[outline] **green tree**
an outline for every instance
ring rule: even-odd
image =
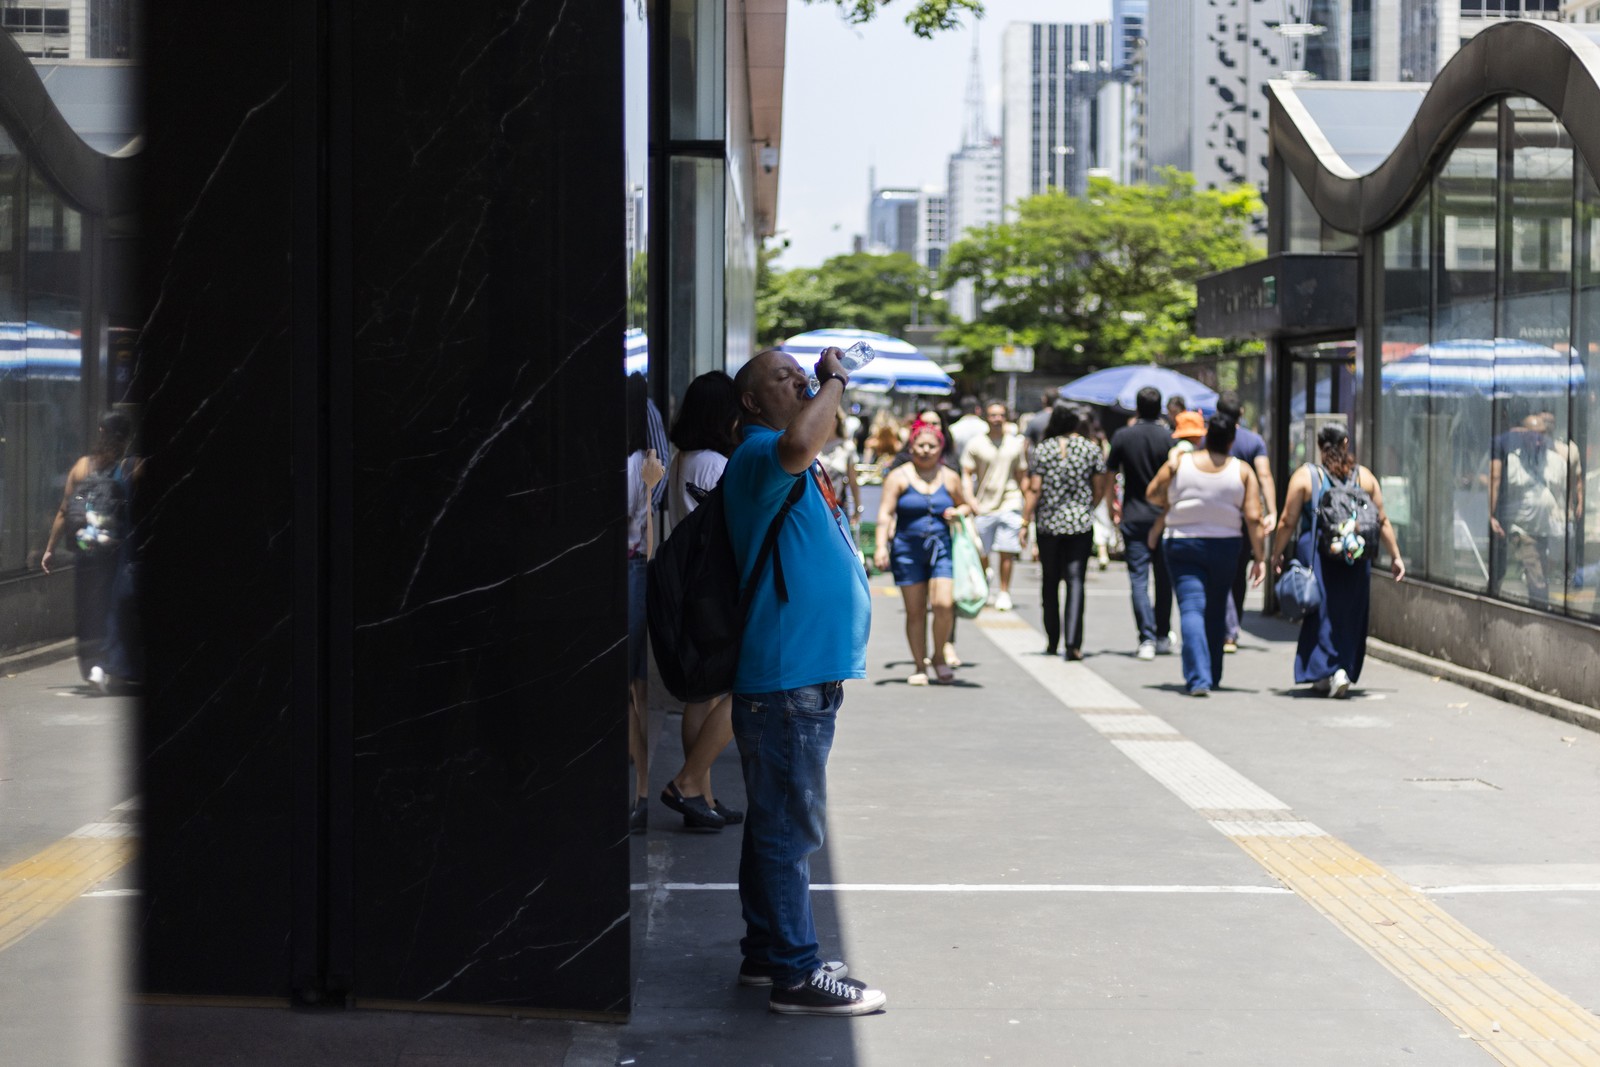
[[[648,252],[641,251],[636,253],[629,267],[629,291],[627,309],[629,326],[647,330],[648,298]]]
[[[948,319],[944,302],[931,296],[933,277],[911,256],[901,253],[886,254],[856,253],[832,257],[819,267],[771,270],[770,259],[775,252],[765,253],[758,269],[757,314],[758,341],[763,345],[776,345],[789,336],[820,328],[856,328],[896,335],[910,322],[945,323]]]
[[[1102,178],[1090,178],[1088,195],[1078,199],[1056,191],[1019,202],[1015,220],[984,227],[952,247],[945,262],[944,285],[964,279],[974,284],[980,313],[976,322],[954,326],[945,336],[968,352],[968,371],[984,370],[992,346],[1011,339],[1038,349],[1041,369],[1059,371],[1078,366],[1141,362],[1176,362],[1218,352],[1222,343],[1194,337],[1195,281],[1203,275],[1237,266],[1261,255],[1247,234],[1250,218],[1262,209],[1258,192],[1246,185],[1218,191],[1197,190],[1193,175],[1165,168],[1153,184],[1123,186]]]
[[[930,38],[937,32],[960,27],[963,12],[979,19],[985,14],[982,0],[913,0],[904,20],[917,36]],[[862,24],[870,21],[894,0],[806,0],[807,4],[830,3],[836,6],[846,20],[853,24]]]

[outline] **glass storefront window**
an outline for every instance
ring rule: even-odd
[[[24,342],[18,324],[25,322],[19,275],[21,264],[16,238],[21,159],[11,139],[0,132],[0,573],[19,571],[27,564],[27,537],[33,514],[28,505],[29,474],[27,440],[24,432],[27,419],[26,365],[23,358]]]
[[[1427,575],[1430,556],[1428,540],[1424,536],[1430,481],[1430,447],[1435,435],[1430,407],[1430,378],[1427,365],[1430,336],[1431,192],[1425,190],[1407,214],[1382,236],[1383,308],[1380,349],[1380,397],[1378,411],[1378,452],[1373,458],[1388,514],[1408,569],[1419,577]]]
[[[670,251],[666,268],[671,279],[668,348],[675,355],[671,362],[670,394],[679,398],[695,376],[724,367],[724,356],[725,180],[725,164],[720,158],[675,158],[670,165]]]
[[[1592,171],[1580,163],[1578,212],[1577,313],[1573,351],[1576,362],[1571,400],[1571,441],[1578,455],[1570,487],[1571,528],[1568,603],[1570,613],[1600,621],[1600,597],[1596,597],[1600,579],[1600,487],[1600,188]]]
[[[28,563],[35,564],[42,551],[55,511],[59,507],[69,469],[83,452],[88,439],[82,421],[81,216],[61,199],[31,168],[27,184],[27,221],[22,316],[7,319],[7,330],[21,339],[25,385],[26,478],[29,497],[26,507]]]
[[[725,85],[726,0],[670,0],[671,125],[670,138],[677,141],[707,141],[724,139],[726,124]]]
[[[1489,482],[1492,574],[1498,596],[1540,608],[1560,607],[1565,599],[1569,525],[1573,517],[1569,483],[1578,480],[1578,447],[1569,434],[1568,399],[1572,281],[1573,146],[1565,130],[1547,108],[1524,97],[1506,101],[1510,142],[1506,156],[1509,167],[1503,187],[1506,239],[1500,244],[1503,288],[1499,331],[1494,342],[1494,436],[1490,449]]]
[[[1432,578],[1470,590],[1487,592],[1490,582],[1489,465],[1494,435],[1492,390],[1482,389],[1484,363],[1492,364],[1496,327],[1496,237],[1499,104],[1487,105],[1465,131],[1434,180],[1433,288],[1436,311],[1429,352],[1430,448],[1429,488],[1425,521],[1429,527],[1428,574]]]

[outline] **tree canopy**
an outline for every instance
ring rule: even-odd
[[[788,337],[815,329],[840,327],[864,329],[895,335],[913,320],[938,324],[947,321],[944,303],[928,295],[933,288],[933,277],[912,257],[902,253],[883,254],[855,253],[831,257],[819,267],[773,271],[770,260],[782,251],[781,247],[764,251],[758,279],[756,304],[758,343],[773,346]]]
[[[1192,175],[1168,168],[1151,185],[1122,185],[1103,178],[1090,178],[1087,197],[1077,198],[1055,191],[1018,202],[1015,219],[972,231],[951,248],[945,261],[943,285],[966,279],[974,286],[979,310],[976,322],[956,325],[945,336],[969,352],[968,372],[985,369],[991,348],[1010,340],[1037,348],[1041,369],[1064,370],[1071,366],[1184,361],[1220,351],[1221,343],[1194,337],[1195,282],[1202,275],[1235,267],[1261,255],[1248,236],[1249,219],[1262,209],[1259,194],[1248,184],[1218,191],[1198,190]]]
[[[911,0],[905,22],[918,37],[930,38],[937,32],[960,28],[963,12],[979,19],[985,14],[982,0]],[[809,4],[830,3],[837,7],[845,19],[853,24],[862,24],[870,21],[895,0],[805,0]]]

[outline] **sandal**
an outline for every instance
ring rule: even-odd
[[[928,675],[919,671],[907,678],[907,684],[913,686],[927,686],[929,683]]]
[[[933,684],[944,685],[949,685],[953,684],[955,677],[953,669],[947,664],[935,664],[936,679]]]
[[[689,829],[703,831],[719,831],[726,825],[726,820],[707,805],[704,795],[684,795],[673,781],[669,780],[659,796],[663,804],[682,815],[685,827]]]

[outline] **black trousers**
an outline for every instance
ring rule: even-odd
[[[1093,551],[1093,531],[1076,534],[1057,535],[1041,531],[1037,536],[1043,580],[1042,603],[1048,650],[1053,653],[1058,651],[1064,623],[1066,648],[1071,651],[1082,648],[1087,563]],[[1064,616],[1060,606],[1059,587],[1064,580],[1067,585],[1067,601]]]

